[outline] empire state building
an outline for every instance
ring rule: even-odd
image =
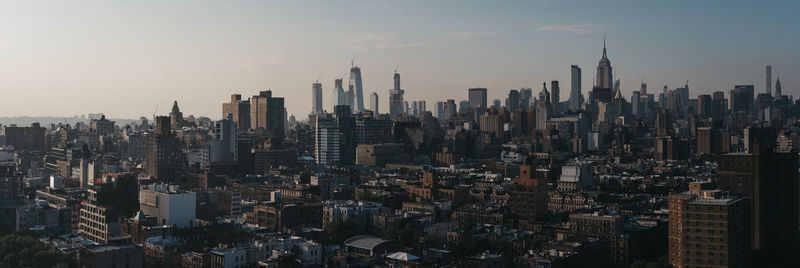
[[[602,57],[598,64],[597,71],[597,76],[595,82],[595,88],[606,88],[611,89],[613,85],[612,70],[611,64],[607,57],[606,51],[605,38],[604,43]]]

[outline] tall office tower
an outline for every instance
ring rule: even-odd
[[[444,121],[445,121],[458,114],[458,109],[456,105],[455,100],[449,99],[444,104],[443,112],[444,114],[443,119],[440,119]]]
[[[172,129],[179,129],[183,127],[183,116],[178,106],[177,101],[174,101],[172,109],[169,115]]]
[[[536,113],[536,129],[543,130],[547,129],[547,121],[551,119],[552,110],[550,102],[550,94],[547,90],[546,83],[543,83],[543,88],[539,96],[539,101],[537,102]]]
[[[754,103],[754,85],[736,85],[734,89],[730,91],[730,109],[732,113],[745,112],[751,112],[755,110]]]
[[[506,109],[511,112],[515,111],[520,108],[520,95],[519,91],[515,90],[511,89],[513,90],[510,90],[508,96],[506,100]]]
[[[373,111],[374,117],[378,117],[379,113],[380,115],[379,108],[379,97],[377,93],[373,92],[370,99],[370,109]]]
[[[341,133],[334,117],[329,114],[321,114],[317,116],[316,126],[315,145],[316,164],[325,165],[337,165],[339,164],[341,140]]]
[[[553,80],[552,82],[551,80],[551,99],[550,101],[552,106],[553,112],[553,114],[557,115],[561,113],[559,105],[560,101],[560,90],[559,83],[557,80]]]
[[[411,106],[411,114],[415,117],[417,117],[418,116],[420,111],[419,110],[418,102],[417,101],[413,101]]]
[[[393,77],[394,81],[394,89],[390,90],[389,102],[390,114],[393,115],[401,115],[405,113],[404,106],[404,102],[403,98],[404,92],[400,87],[400,73],[395,72]]]
[[[770,65],[766,65],[766,85],[765,90],[767,94],[772,94],[772,78],[772,66]]]
[[[353,66],[350,70],[349,88],[354,88],[355,90],[354,95],[355,93],[355,103],[351,103],[351,107],[353,107],[356,112],[362,112],[364,109],[363,91],[362,82],[361,69],[357,66]]]
[[[750,246],[749,223],[749,198],[739,197],[730,195],[720,190],[706,190],[694,183],[690,183],[690,191],[670,195],[668,199],[668,239],[669,263],[675,268],[692,267],[749,267]]]
[[[700,118],[704,118],[712,116],[713,112],[713,108],[712,99],[711,95],[699,95],[697,99],[697,114]]]
[[[441,121],[444,120],[444,102],[436,102],[436,112],[435,117],[439,120]]]
[[[11,230],[15,230],[17,225],[17,208],[23,202],[22,183],[22,174],[16,172],[13,155],[9,154],[0,155],[0,216],[0,225],[8,227]]]
[[[251,129],[255,130],[259,129],[263,130],[272,137],[276,138],[277,143],[281,141],[284,135],[286,118],[285,113],[284,98],[274,97],[273,98],[271,90],[261,91],[258,95],[251,97]]]
[[[487,88],[469,88],[468,93],[469,108],[477,110],[480,112],[487,110]]]
[[[312,113],[315,114],[321,113],[323,110],[323,101],[322,88],[322,84],[318,82],[316,82],[312,84]]]
[[[470,105],[469,101],[463,100],[459,102],[458,109],[458,113],[460,114],[464,114],[468,113],[469,109],[469,105]]]
[[[647,84],[643,81],[641,84],[640,91],[640,95],[642,96],[646,96],[647,94]]]
[[[411,114],[410,106],[408,101],[404,101],[403,106],[404,114]]]
[[[345,92],[343,88],[342,87],[342,79],[335,79],[334,87],[333,92],[331,99],[331,111],[333,111],[336,105],[346,105],[347,101],[347,97]]]
[[[493,103],[491,107],[495,109],[499,109],[498,110],[502,108],[502,103],[499,99],[495,99],[494,101],[493,99]]]
[[[569,106],[570,110],[576,111],[580,110],[582,102],[583,97],[581,91],[581,68],[577,65],[571,65],[571,89],[570,93]]]
[[[421,100],[417,102],[419,103],[418,104],[419,112],[421,114],[427,111],[426,105],[426,101],[425,100]]]
[[[632,112],[634,116],[638,116],[641,112],[641,95],[639,91],[634,91],[631,100]]]
[[[248,129],[251,125],[250,118],[250,100],[245,100],[243,101],[240,94],[232,94],[230,103],[223,103],[223,107],[222,118],[228,118],[228,115],[231,115],[231,120],[237,125],[240,130],[244,130]],[[320,95],[320,102],[321,100],[321,93]]]
[[[727,100],[725,99],[723,91],[714,91],[712,97],[712,116],[715,118],[719,118],[727,114],[728,108]]]
[[[156,179],[166,179],[168,180],[177,179],[178,171],[183,168],[184,160],[183,153],[181,150],[180,142],[176,136],[171,130],[171,122],[170,117],[162,116],[155,117],[155,132],[148,135],[146,163],[145,167],[147,175]]]
[[[597,74],[595,83],[595,87],[600,88],[606,88],[611,89],[613,85],[612,74],[612,68],[610,62],[607,57],[606,51],[605,38],[604,40],[603,53],[598,65],[597,70]]]
[[[523,109],[527,109],[531,107],[530,104],[531,99],[533,95],[532,94],[532,89],[530,88],[522,88],[518,91],[520,91],[520,107]]]
[[[666,96],[668,93],[668,87],[669,86],[665,85],[664,84],[663,91],[662,93]]]
[[[229,118],[215,121],[214,138],[219,141],[219,150],[211,150],[217,154],[216,159],[213,159],[209,162],[220,162],[231,163],[237,161],[237,149],[236,151],[237,137],[236,124]]]
[[[776,80],[775,91],[775,98],[778,98],[782,97],[782,90],[780,82],[780,77],[778,76]]]
[[[795,247],[798,224],[798,157],[797,153],[775,151],[777,132],[774,128],[766,127],[749,127],[747,131],[745,140],[751,144],[747,153],[732,153],[720,155],[717,168],[719,188],[734,194],[751,198],[749,219],[751,228],[750,239],[753,250],[784,252]]]

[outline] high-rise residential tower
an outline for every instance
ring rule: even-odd
[[[315,114],[319,113],[323,111],[323,105],[322,84],[317,81],[317,82],[313,83],[312,86],[312,113]]]
[[[581,82],[581,68],[577,65],[571,65],[571,88],[569,102],[569,109],[575,111],[579,110],[582,103]]]
[[[377,93],[375,92],[373,92],[370,99],[370,108],[373,112],[374,116],[376,117],[380,114],[379,109],[379,97]]]
[[[559,81],[555,80],[551,81],[551,104],[553,108],[553,113],[557,115],[561,113],[559,105],[560,99],[560,92]]]

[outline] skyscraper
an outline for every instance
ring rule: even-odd
[[[346,100],[347,98],[343,88],[342,87],[342,79],[335,79],[334,87],[331,99],[331,110],[329,111],[333,111],[337,105],[346,105]]]
[[[250,117],[250,100],[245,100],[243,101],[240,94],[232,94],[230,103],[223,103],[223,107],[222,118],[228,118],[228,115],[231,115],[231,119],[237,126],[241,130],[247,130],[251,126]],[[321,100],[321,93],[320,95],[320,102]]]
[[[353,66],[350,71],[349,89],[354,89],[355,99],[355,103],[351,103],[351,107],[353,107],[356,112],[360,112],[364,110],[363,90],[362,83],[361,69],[357,66]]]
[[[550,99],[550,94],[547,90],[546,83],[543,83],[543,87],[540,93],[539,97],[539,101],[537,102],[536,113],[536,129],[543,130],[547,129],[547,121],[550,120],[552,110],[551,109]]]
[[[394,81],[394,88],[390,90],[389,102],[390,108],[390,115],[401,115],[405,113],[403,96],[405,91],[400,87],[400,73],[395,72],[393,77]]]
[[[508,96],[506,100],[506,109],[509,111],[515,111],[520,108],[520,93],[516,90],[513,90],[513,89],[509,91]]]
[[[551,103],[554,115],[555,114],[560,114],[560,109],[559,105],[560,99],[560,90],[559,83],[557,80],[553,80],[552,82],[551,80]]]
[[[597,75],[595,87],[602,88],[607,88],[611,89],[613,85],[612,74],[612,69],[611,64],[607,57],[605,39],[604,39],[602,59],[599,62],[597,69]]]
[[[770,65],[766,65],[766,83],[765,92],[768,94],[772,94],[772,83],[771,85],[772,78],[772,66]]]
[[[183,124],[183,117],[178,106],[177,101],[174,101],[172,109],[169,115],[170,116],[171,128],[176,130],[182,128]]]
[[[571,89],[569,103],[569,108],[574,111],[579,110],[582,103],[581,82],[581,68],[577,65],[571,65]]]
[[[444,120],[444,102],[437,102],[436,105],[436,112],[435,117],[439,120],[441,121]]]
[[[643,81],[642,81],[640,89],[640,95],[642,96],[646,96],[647,94],[647,84]]]
[[[313,83],[312,86],[312,113],[315,114],[319,113],[323,111],[323,105],[322,84],[317,81],[317,82]]]
[[[373,112],[374,116],[376,117],[380,114],[379,109],[379,97],[377,93],[375,92],[373,92],[370,99],[370,108]]]
[[[520,107],[524,109],[526,109],[531,108],[530,103],[532,96],[532,89],[530,88],[522,88],[518,91],[520,91]]]
[[[479,110],[479,112],[485,111],[487,108],[487,88],[468,88],[468,94],[469,108],[472,109]]]
[[[277,138],[279,142],[284,135],[286,118],[285,113],[284,98],[278,97],[273,97],[271,89],[266,91],[261,91],[258,95],[251,97],[251,128],[255,130],[262,129],[271,136]]]
[[[780,82],[780,78],[778,75],[775,87],[775,96],[776,98],[780,98],[782,95],[782,90]]]

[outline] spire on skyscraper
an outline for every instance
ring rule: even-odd
[[[603,50],[602,59],[606,59],[607,58],[606,49],[606,44],[605,35],[603,41],[604,41],[603,46]]]

